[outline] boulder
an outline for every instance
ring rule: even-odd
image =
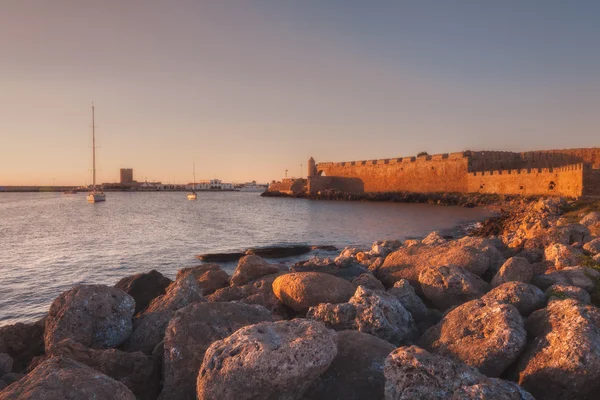
[[[473,236],[466,236],[456,241],[459,246],[469,246],[481,251],[484,255],[488,257],[490,261],[489,269],[495,272],[502,266],[506,259],[498,247],[505,248],[501,240],[497,238],[485,238]]]
[[[354,293],[354,286],[349,282],[345,280],[329,274],[313,272],[305,272],[301,273],[292,273],[281,275],[274,280],[272,285],[273,291],[279,300],[284,304],[299,312],[305,312],[311,307],[323,303],[342,303],[347,302]]]
[[[35,323],[31,324],[17,323],[13,325],[7,325],[0,328],[0,353],[8,354],[12,358],[13,362],[12,370],[16,372],[23,372],[31,362],[33,358],[44,354],[44,332],[45,318]]]
[[[569,298],[574,299],[584,304],[591,304],[591,299],[590,294],[585,290],[575,286],[570,286],[562,284],[554,284],[547,289],[545,293],[548,298],[548,301],[563,300]]]
[[[576,266],[580,265],[583,255],[582,251],[571,246],[560,244],[554,244],[546,247],[544,254],[545,260],[553,261],[557,268],[563,268],[571,266]]]
[[[197,375],[206,351],[213,342],[226,338],[242,327],[272,320],[271,313],[263,307],[235,302],[229,303],[214,302],[216,303],[195,303],[178,310],[166,329],[164,341],[164,375],[163,390],[160,397],[161,400],[174,400],[195,399]]]
[[[165,295],[160,296],[153,300],[144,312],[136,316],[133,326],[133,331],[131,335],[124,345],[125,351],[141,351],[147,354],[152,354],[155,346],[163,340],[166,327],[177,310],[193,303],[206,301],[202,295],[202,290],[199,286],[193,274],[187,274],[182,277],[171,284],[167,289]]]
[[[56,298],[50,307],[49,313],[45,323],[44,337],[46,352],[51,354],[53,345],[65,339],[72,339],[87,347],[100,349],[119,346],[128,338],[132,331],[132,319],[135,309],[135,299],[119,289],[103,285],[78,285]]]
[[[534,276],[531,283],[544,290],[557,283],[564,284],[570,286],[577,286],[589,292],[595,289],[595,281],[600,278],[600,272],[588,267],[568,267],[560,270],[550,271],[544,274]]]
[[[141,352],[126,352],[115,349],[90,349],[70,339],[66,339],[55,345],[53,353],[84,364],[124,384],[134,393],[137,399],[146,400],[156,399],[160,390],[159,386],[161,369],[160,364],[156,359]]]
[[[306,317],[321,321],[333,329],[340,330],[352,329],[371,334],[396,345],[410,343],[418,337],[419,332],[412,316],[402,305],[395,296],[382,291],[372,291],[360,285],[354,295],[347,304],[320,304],[311,308]]]
[[[422,244],[430,246],[440,245],[445,243],[448,241],[442,237],[439,233],[438,231],[433,231],[435,232],[432,232],[424,238],[421,242]]]
[[[240,286],[248,283],[266,275],[274,274],[279,272],[279,268],[275,265],[270,264],[260,257],[256,255],[248,255],[241,258],[231,279],[231,286]]]
[[[0,377],[12,372],[13,362],[12,358],[7,354],[5,353],[0,353]]]
[[[7,386],[21,379],[27,375],[20,373],[16,373],[12,372],[7,374],[6,374],[2,377],[0,381],[0,385],[3,383]]]
[[[587,227],[600,223],[600,212],[591,212],[587,214],[580,220],[580,224],[581,224]]]
[[[526,328],[532,339],[516,365],[516,372],[519,384],[538,399],[597,399],[600,388],[600,310],[594,306],[586,305],[574,299],[566,299],[562,301],[551,301],[546,308],[535,312],[527,319]]]
[[[569,233],[569,245],[577,242],[584,242],[585,237],[590,235],[590,230],[585,226],[581,224],[568,224],[564,226],[568,229]]]
[[[230,399],[242,400],[253,399],[284,399],[289,400],[302,399],[305,392],[321,374],[327,370],[337,354],[337,334],[319,322],[302,319],[296,319],[291,321],[267,322],[241,328],[225,339],[214,342],[207,350],[197,378],[197,400]]]
[[[438,309],[445,310],[449,308],[480,297],[490,290],[489,284],[488,284],[476,275],[464,269],[454,265],[448,265],[437,267],[427,267],[421,270],[419,277],[419,283],[426,298],[430,300]]]
[[[590,254],[595,255],[600,254],[600,237],[596,239],[592,240],[583,245],[583,249]]]
[[[493,289],[480,298],[487,302],[496,302],[513,305],[523,316],[527,316],[534,311],[544,307],[546,304],[546,296],[539,288],[530,284],[519,282],[507,282]]]
[[[506,381],[495,378],[489,378],[474,368],[448,358],[433,354],[416,346],[398,348],[388,356],[385,363],[384,374],[386,379],[385,388],[385,400],[403,400],[416,399],[439,400],[451,399],[506,400],[535,400],[532,396],[513,382]]]
[[[315,257],[307,261],[297,263],[293,266],[289,268],[291,272],[310,272],[327,273],[346,280],[351,280],[365,273],[369,273],[369,269],[368,269],[354,261],[354,258],[348,258],[343,262],[336,262],[328,258],[324,259],[320,259]]]
[[[499,377],[517,358],[525,346],[527,336],[522,318],[517,309],[511,305],[486,301],[479,299],[463,304],[448,312],[440,322],[426,331],[421,338],[419,343],[421,347],[431,352],[463,362],[468,365],[479,369],[479,371],[490,377]]]
[[[85,365],[67,358],[59,357],[51,357],[39,365],[31,372],[23,378],[9,386],[0,392],[0,400],[24,399],[33,400],[95,399],[100,400],[136,400],[134,394],[123,384]]]
[[[416,321],[423,320],[429,318],[429,311],[421,299],[416,293],[414,289],[407,280],[402,279],[396,282],[395,282],[393,287],[386,291],[397,298],[404,308],[408,310]]]
[[[204,264],[193,267],[185,268],[178,271],[176,279],[178,280],[191,273],[195,278],[199,287],[200,287],[204,296],[214,293],[217,290],[224,287],[229,286],[230,279],[228,274],[220,268],[220,266],[216,264]]]
[[[496,287],[504,283],[514,281],[528,283],[530,282],[533,276],[533,269],[527,258],[517,257],[512,257],[504,263],[494,277],[491,282],[492,287]]]
[[[126,277],[120,280],[114,287],[123,291],[133,297],[135,301],[135,312],[136,314],[146,308],[154,298],[164,294],[166,289],[172,281],[164,276],[156,270],[152,270],[146,273],[141,273]]]
[[[394,350],[395,346],[383,340],[368,334],[352,330],[338,332],[338,350],[337,355],[329,367],[310,387],[304,396],[303,400],[328,400],[333,399],[356,400],[371,400],[384,399],[384,390],[385,378],[383,374],[383,368],[386,357]]]
[[[385,288],[381,282],[370,273],[365,273],[353,279],[351,282],[355,287],[362,286],[372,290],[385,290]]]

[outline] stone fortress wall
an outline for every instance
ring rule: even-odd
[[[313,159],[309,160],[307,190],[311,193],[332,189],[353,193],[364,192],[374,193],[381,192],[414,192],[419,193],[442,192],[511,194],[524,195],[560,195],[572,197],[587,196],[600,196],[600,148],[536,151],[519,153],[494,151],[464,152],[445,154],[361,161],[316,163]]]

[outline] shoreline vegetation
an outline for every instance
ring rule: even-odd
[[[311,258],[288,266],[271,263],[256,254],[242,254],[232,276],[212,262],[180,270],[173,281],[155,270],[126,277],[114,285],[78,285],[56,297],[46,317],[35,323],[0,326],[0,399],[236,399],[387,399],[593,399],[600,388],[600,201],[557,198],[449,194],[429,195],[399,193],[358,196],[329,192],[309,197],[314,199],[392,201],[489,208],[499,212],[465,235],[450,239],[436,231],[421,239],[379,241],[367,248],[346,247],[336,258]]]

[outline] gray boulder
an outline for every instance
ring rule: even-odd
[[[422,320],[429,317],[429,311],[421,299],[416,293],[414,289],[407,280],[402,279],[396,282],[395,282],[393,287],[387,290],[388,293],[396,297],[402,305],[405,308],[410,312],[415,320]]]
[[[504,263],[494,277],[491,282],[492,287],[496,287],[504,283],[513,281],[529,283],[534,275],[532,266],[526,258],[518,257],[512,257]]]
[[[279,268],[275,265],[270,264],[260,257],[255,255],[246,255],[240,259],[233,275],[231,278],[231,286],[241,286],[264,276],[280,272]]]
[[[513,305],[523,316],[527,316],[534,311],[544,307],[546,304],[546,296],[539,288],[530,284],[519,282],[507,282],[493,289],[480,298],[487,302],[496,302]]]
[[[12,372],[13,362],[12,358],[7,354],[3,353],[1,354],[0,355],[0,377]]]
[[[596,238],[586,243],[583,247],[584,250],[593,255],[595,255],[600,254],[600,238]]]
[[[562,300],[570,298],[570,299],[574,299],[584,304],[591,304],[591,299],[590,294],[585,290],[575,286],[571,286],[560,284],[554,284],[546,290],[545,294],[548,298],[548,301]]]
[[[577,266],[579,267],[569,267],[558,270],[550,270],[546,273],[534,276],[531,283],[543,290],[545,290],[551,286],[558,283],[570,286],[577,286],[589,292],[590,291],[594,290],[596,284],[595,281],[600,278],[600,272],[597,271],[591,268]]]
[[[372,290],[385,290],[385,288],[381,282],[376,277],[369,273],[365,273],[351,280],[351,282],[355,287],[362,286]]]
[[[229,286],[230,277],[226,272],[222,270],[218,264],[203,264],[192,267],[184,268],[178,271],[176,278],[176,280],[180,280],[186,276],[191,274],[195,277],[197,284],[200,288],[204,296],[209,295],[221,288]]]
[[[580,265],[583,257],[583,252],[576,248],[562,244],[553,244],[545,248],[544,256],[545,260],[554,262],[555,266],[561,268]]]
[[[448,266],[432,267],[423,268],[419,276],[419,282],[425,296],[440,310],[444,310],[463,303],[480,297],[490,290],[490,285],[476,275],[464,269],[454,265],[446,265]]]
[[[172,282],[169,278],[164,277],[162,274],[155,270],[152,270],[146,273],[141,273],[126,277],[121,279],[114,287],[123,291],[133,297],[136,303],[135,314],[145,309],[154,298],[164,294],[166,289]]]

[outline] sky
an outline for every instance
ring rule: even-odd
[[[132,168],[137,181],[191,182],[194,162],[198,180],[217,178],[230,182],[265,181],[304,174],[308,158],[324,161],[360,160],[408,156],[424,150],[431,154],[471,150],[530,150],[600,146],[600,1],[512,0],[458,0],[454,1],[256,0],[3,0],[0,4],[0,185],[77,185],[91,182],[91,103],[96,106],[97,163],[99,182],[118,182],[120,168]]]

